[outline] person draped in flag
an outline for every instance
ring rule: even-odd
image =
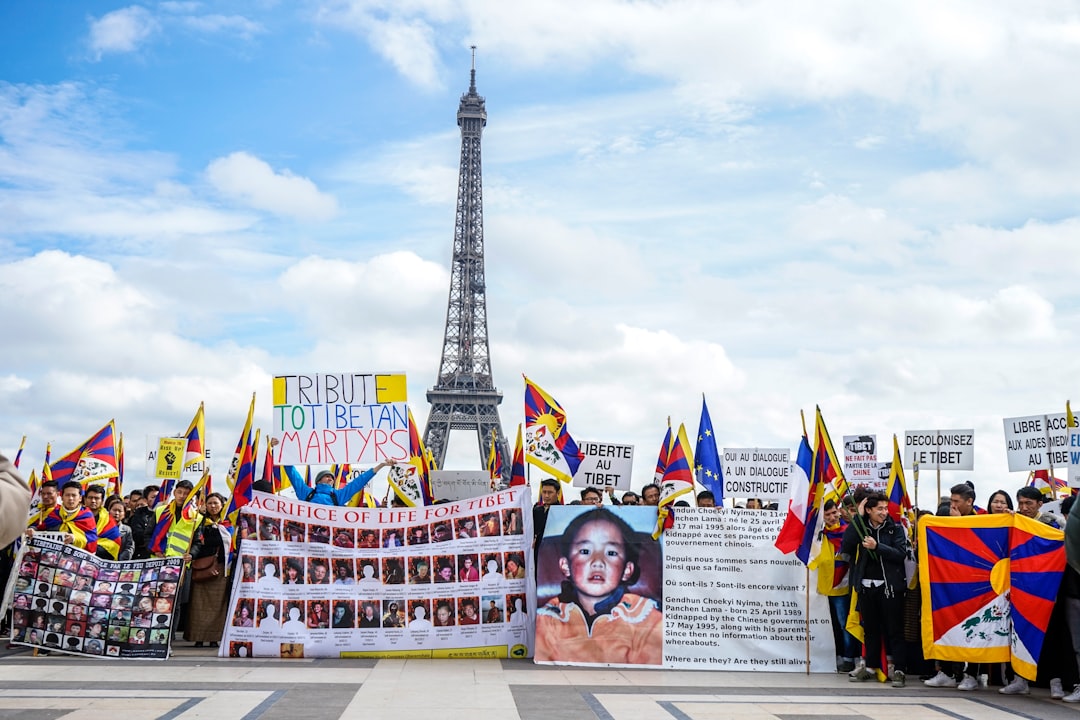
[[[43,531],[63,533],[64,542],[92,553],[97,553],[97,524],[91,512],[82,506],[83,492],[81,482],[69,481],[63,485],[61,492],[61,504],[55,507],[44,519],[39,529]],[[33,535],[35,529],[31,528],[26,531],[29,536]]]
[[[156,525],[151,538],[149,547],[153,557],[183,557],[188,556],[194,533],[203,517],[187,501],[194,487],[191,481],[184,479],[178,481],[174,487],[171,502],[159,503],[156,513]]]
[[[84,505],[91,513],[95,520],[98,538],[96,555],[102,559],[113,560],[119,560],[121,537],[120,530],[113,518],[104,508],[105,493],[103,487],[96,485],[92,485],[86,489],[84,496]]]
[[[906,587],[905,562],[911,552],[905,531],[889,517],[889,500],[883,493],[872,492],[867,495],[861,516],[846,528],[841,541],[841,553],[852,559],[850,585],[858,591],[857,608],[864,634],[866,665],[856,669],[849,679],[858,682],[876,677],[878,671],[884,671],[881,661],[883,647],[888,647],[892,653],[894,669],[891,679],[894,687],[904,687],[906,679],[906,656],[903,632],[904,595]]]
[[[39,501],[37,507],[32,509],[29,515],[27,526],[30,528],[43,529],[43,523],[45,519],[59,503],[59,487],[57,481],[49,480],[42,483],[39,487],[38,495]]]
[[[850,565],[847,558],[841,552],[841,543],[848,524],[841,516],[840,509],[835,500],[829,498],[823,506],[823,523],[820,552],[809,567],[817,570],[817,593],[828,598],[838,672],[849,672],[855,669],[856,659],[861,657],[861,643],[846,630],[851,598],[849,584]]]

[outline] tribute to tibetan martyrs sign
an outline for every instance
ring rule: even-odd
[[[389,458],[404,460],[409,457],[406,379],[404,373],[338,373],[334,374],[301,374],[276,376],[273,383],[273,434],[279,441],[275,463],[281,465],[375,464]]]

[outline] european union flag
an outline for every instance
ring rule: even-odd
[[[710,416],[704,396],[694,456],[696,461],[695,470],[696,481],[713,493],[718,507],[722,506],[724,496],[723,489],[724,484],[720,460]]]

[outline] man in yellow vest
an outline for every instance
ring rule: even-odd
[[[176,484],[171,501],[159,506],[156,510],[157,525],[152,535],[150,545],[154,557],[183,557],[188,555],[193,535],[202,518],[194,507],[189,507],[185,514],[185,504],[194,487],[190,480],[180,480]],[[162,519],[166,513],[172,514],[163,524]]]

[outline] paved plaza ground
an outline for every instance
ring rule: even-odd
[[[849,683],[846,676],[785,673],[623,670],[543,667],[521,660],[222,660],[210,650],[179,646],[168,662],[101,661],[63,655],[37,656],[23,649],[0,651],[0,720],[190,720],[197,717],[230,720],[334,720],[338,718],[412,720],[514,720],[643,720],[651,718],[685,720],[819,720],[826,718],[889,720],[955,719],[1002,720],[1021,718],[1032,720],[1080,719],[1080,708],[1049,699],[1047,690],[1033,689],[1031,696],[1007,697],[993,689],[962,693],[954,689],[931,689],[914,680],[903,691],[875,683]]]

